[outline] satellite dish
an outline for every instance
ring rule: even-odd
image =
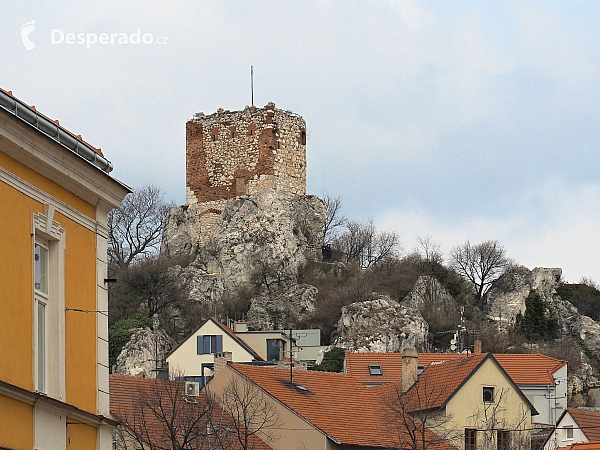
[[[450,347],[450,348],[452,351],[456,350],[456,345],[452,344]]]
[[[456,339],[451,339],[450,343],[453,345],[457,344],[456,343]]]

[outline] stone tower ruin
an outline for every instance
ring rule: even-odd
[[[241,196],[252,196],[269,187],[297,195],[306,195],[306,123],[302,117],[291,112],[275,108],[275,103],[268,103],[264,108],[248,107],[241,111],[226,111],[221,108],[212,115],[197,114],[186,124],[186,184],[188,205],[201,204],[208,210],[220,210],[224,201]]]

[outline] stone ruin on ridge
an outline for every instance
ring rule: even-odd
[[[197,113],[186,125],[186,205],[196,205],[200,225],[205,233],[215,224],[228,199],[244,196],[253,197],[268,187],[294,195],[306,195],[306,123],[302,117],[294,113],[276,108],[274,103],[269,103],[263,108],[248,106],[242,111],[228,111],[221,108],[214,114]]]

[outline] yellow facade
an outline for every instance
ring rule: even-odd
[[[4,269],[0,281],[0,356],[0,446],[11,449],[58,448],[109,450],[112,421],[108,417],[107,317],[97,310],[107,310],[106,275],[106,213],[117,206],[129,189],[67,148],[54,141],[35,127],[0,108],[0,260]],[[49,258],[47,274],[49,286],[43,314],[38,308],[38,286],[34,289],[34,248],[37,241],[46,245]],[[72,309],[91,311],[86,314]]]
[[[496,441],[496,430],[513,430],[510,438],[528,440],[530,435],[524,431],[531,429],[531,411],[529,405],[505,373],[492,359],[488,358],[482,364],[448,402],[445,409],[446,415],[450,420],[445,428],[459,431],[455,444],[460,448],[464,448],[464,437],[463,433],[465,429],[477,429],[477,438],[478,448],[491,448]],[[483,402],[483,387],[494,387],[494,402]],[[517,429],[525,430],[522,432],[513,431]]]

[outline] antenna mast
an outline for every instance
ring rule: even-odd
[[[251,66],[251,103],[253,107],[254,105],[254,100],[253,83],[253,77],[254,73],[253,70],[253,66]]]

